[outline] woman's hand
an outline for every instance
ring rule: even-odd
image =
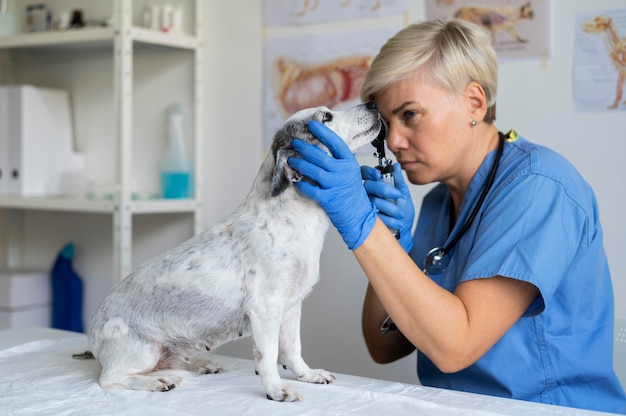
[[[300,154],[301,158],[288,158],[288,164],[311,181],[301,181],[294,184],[302,194],[316,201],[324,210],[350,250],[356,249],[363,243],[370,233],[376,221],[377,208],[370,200],[363,185],[359,163],[343,140],[321,123],[312,120],[308,125],[310,130],[330,151],[331,156],[318,147],[307,143],[301,140],[295,139],[292,144],[293,149]]]
[[[413,243],[412,228],[415,215],[415,210],[409,189],[404,179],[400,165],[397,163],[393,165],[394,187],[382,181],[380,171],[372,167],[366,166],[361,167],[362,178],[365,180],[364,185],[371,202],[375,205],[379,212],[379,216],[385,225],[391,230],[399,230],[399,242],[407,253],[411,250]]]

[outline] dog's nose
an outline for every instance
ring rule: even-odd
[[[373,110],[377,110],[377,105],[375,101],[369,101],[371,102],[367,102],[366,105],[367,108]]]

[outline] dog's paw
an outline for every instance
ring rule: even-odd
[[[311,369],[305,373],[298,375],[298,380],[311,383],[322,384],[334,384],[336,380],[335,376],[328,372],[322,369]]]
[[[201,375],[208,374],[214,374],[221,373],[225,370],[224,369],[223,367],[208,365],[204,365],[196,368],[196,373]]]
[[[161,379],[159,379],[161,389],[159,390],[162,392],[166,392],[172,390],[178,386],[178,384],[177,383],[173,383],[167,380]]]
[[[186,364],[188,370],[200,375],[220,373],[224,371],[223,367],[205,358],[194,358],[189,360]]]
[[[121,377],[117,376],[105,376],[100,378],[99,383],[102,388],[109,389],[119,388],[135,390],[142,390],[159,392],[166,392],[175,389],[181,385],[183,377],[171,373],[171,371],[163,371],[146,375],[139,374],[129,375]]]
[[[205,356],[200,355],[198,356],[185,358],[182,363],[181,368],[185,370],[190,371],[195,374],[212,374],[224,372],[224,368],[220,365],[214,362]]]
[[[164,375],[157,377],[153,378],[153,386],[147,386],[146,390],[166,392],[170,391],[180,386],[182,381],[182,378],[171,376]]]
[[[136,376],[134,377],[137,389],[142,389],[156,391],[167,392],[176,388],[180,387],[186,377],[188,377],[189,373],[181,370],[160,370],[144,376]],[[139,383],[144,383],[142,382],[148,383],[142,388]]]
[[[283,384],[276,386],[277,387],[266,392],[268,400],[270,400],[285,402],[301,401],[302,397],[295,388],[287,384]]]

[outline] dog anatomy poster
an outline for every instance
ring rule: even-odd
[[[335,20],[346,20],[399,15],[407,11],[407,0],[264,0],[264,25],[300,25]]]
[[[550,56],[550,0],[426,0],[426,7],[427,18],[448,20],[452,18],[458,18],[475,23],[483,27],[491,36],[493,46],[499,59],[539,57],[544,58]]]
[[[360,103],[360,90],[371,62],[385,42],[402,27],[390,27],[390,28],[370,30],[357,30],[346,32],[298,35],[294,36],[266,38],[264,46],[264,91],[263,120],[264,124],[263,147],[268,150],[274,134],[291,114],[303,108],[323,106],[339,110],[348,108]]]
[[[605,111],[626,110],[626,100],[624,96],[624,92],[626,77],[626,9],[610,11],[593,11],[576,14],[575,25],[575,43],[573,81],[573,92],[576,111]]]

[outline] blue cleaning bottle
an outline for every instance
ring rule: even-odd
[[[192,197],[192,174],[191,176],[192,165],[183,130],[181,105],[179,103],[175,103],[170,106],[169,113],[169,141],[168,146],[161,162],[161,174],[162,192],[163,198],[169,199],[174,198],[188,198]]]
[[[53,305],[52,308],[52,327],[58,329],[67,330],[77,332],[84,332],[82,316],[83,302],[83,283],[81,277],[77,274],[73,268],[72,263],[74,256],[74,247],[73,243],[67,243],[59,253],[53,266],[51,273]]]

